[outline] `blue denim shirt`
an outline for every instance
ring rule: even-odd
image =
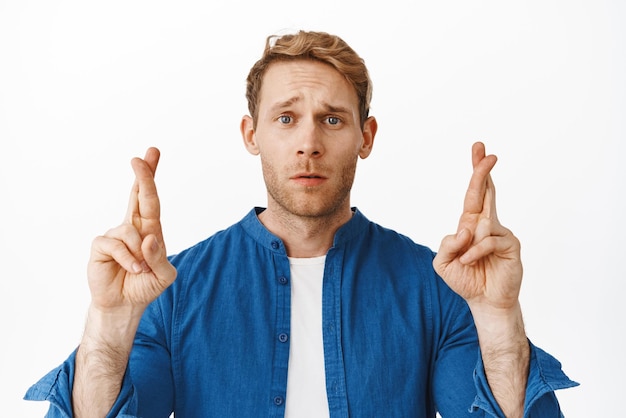
[[[356,209],[353,218],[337,232],[326,258],[322,303],[324,360],[330,417],[434,417],[437,410],[444,417],[503,416],[490,391],[481,362],[475,327],[467,304],[438,277],[432,268],[433,252],[401,235],[371,222]],[[183,417],[284,417],[290,335],[290,267],[283,242],[264,228],[256,216],[262,209],[256,208],[238,223],[170,259],[178,271],[178,280],[147,308],[140,324],[119,398],[108,416],[168,417],[172,411]],[[553,390],[577,385],[564,375],[558,361],[532,344],[526,400],[526,417],[562,417]],[[28,390],[26,399],[51,401],[49,417],[70,417],[75,352],[65,362]]]

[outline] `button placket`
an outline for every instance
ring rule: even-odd
[[[285,405],[285,397],[287,385],[287,373],[289,356],[290,324],[290,288],[289,263],[282,244],[277,238],[269,242],[270,251],[281,252],[273,255],[275,263],[274,278],[272,283],[275,293],[275,298],[274,335],[275,347],[273,361],[273,367],[272,380],[269,394],[270,410],[269,417],[274,418],[283,417]]]

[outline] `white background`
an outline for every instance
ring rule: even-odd
[[[493,174],[498,191],[500,220],[522,240],[525,271],[522,299],[529,338],[561,360],[568,375],[583,385],[558,394],[567,417],[608,417],[623,409],[624,337],[625,164],[626,64],[626,3],[618,1],[477,1],[429,2],[320,0],[303,5],[281,1],[216,1],[212,2],[116,1],[112,2],[0,0],[0,375],[2,416],[40,417],[47,406],[20,400],[30,384],[62,361],[79,342],[89,299],[85,270],[91,239],[122,221],[133,176],[128,161],[153,144],[163,151],[157,178],[163,207],[163,220],[169,253],[177,252],[240,219],[252,206],[266,203],[259,161],[245,152],[237,129],[242,115],[247,112],[244,92],[247,70],[259,58],[267,35],[299,28],[339,33],[365,59],[374,81],[372,112],[379,120],[379,130],[372,156],[361,162],[351,201],[370,218],[436,249],[442,236],[454,232],[470,170],[470,143],[481,139],[500,158]]]

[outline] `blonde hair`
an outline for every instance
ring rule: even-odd
[[[372,84],[366,67],[363,60],[347,43],[337,36],[322,32],[299,31],[295,34],[281,35],[272,35],[267,38],[265,48],[261,59],[254,64],[249,73],[247,79],[246,97],[248,102],[248,108],[255,125],[258,114],[259,97],[262,85],[262,80],[266,70],[274,62],[296,60],[313,60],[328,64],[340,72],[355,89],[359,104],[360,121],[362,127],[368,117],[372,93]]]

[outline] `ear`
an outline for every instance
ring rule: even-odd
[[[256,142],[253,119],[248,115],[242,117],[240,128],[241,133],[244,145],[248,151],[253,155],[258,155],[260,151]]]
[[[374,140],[377,130],[377,120],[371,116],[365,121],[364,126],[362,131],[363,139],[359,153],[360,158],[364,159],[368,157],[372,151]]]

